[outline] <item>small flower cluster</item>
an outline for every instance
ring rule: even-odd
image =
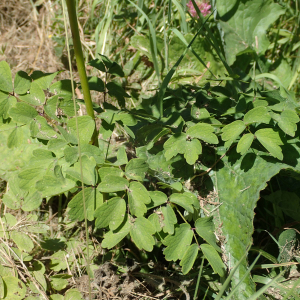
[[[209,3],[197,1],[195,1],[199,9],[204,17],[212,12],[210,10],[211,6]],[[187,5],[188,9],[190,13],[193,17],[198,17],[196,18],[200,17],[198,16],[193,4],[192,1],[188,1],[190,2]]]

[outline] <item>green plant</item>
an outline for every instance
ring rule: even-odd
[[[42,201],[60,201],[59,210],[63,198],[68,208],[69,229],[77,221],[84,221],[92,227],[92,235],[101,239],[102,248],[109,249],[132,243],[139,249],[154,253],[154,248],[163,248],[165,261],[180,261],[181,273],[187,275],[197,261],[206,259],[216,275],[224,281],[227,271],[235,266],[222,287],[214,290],[219,300],[227,290],[230,297],[244,299],[259,297],[268,286],[256,293],[250,271],[246,257],[252,239],[254,211],[259,195],[269,180],[283,169],[295,174],[299,172],[299,144],[298,115],[299,105],[294,96],[272,71],[271,65],[263,58],[270,44],[265,35],[266,29],[284,13],[283,8],[269,0],[260,5],[258,0],[225,2],[220,0],[215,3],[220,34],[199,12],[194,1],[195,9],[199,13],[198,26],[194,35],[176,30],[165,31],[172,46],[179,44],[181,57],[169,49],[167,61],[174,64],[160,85],[160,77],[164,70],[164,59],[158,60],[156,53],[164,53],[163,46],[143,8],[130,1],[149,25],[150,39],[144,36],[132,36],[131,45],[142,43],[145,52],[153,61],[159,90],[150,98],[144,99],[132,109],[125,101],[131,97],[123,87],[125,73],[120,65],[103,54],[89,62],[89,66],[105,75],[88,77],[86,85],[64,80],[52,83],[57,73],[47,74],[37,71],[32,73],[18,72],[13,81],[9,65],[5,61],[0,62],[0,102],[2,155],[6,158],[0,174],[9,184],[2,202],[10,209],[30,212],[40,207]],[[31,290],[44,296],[47,291],[60,291],[66,288],[68,275],[60,272],[51,277],[51,288],[44,279],[45,267],[41,262],[33,261],[30,255],[34,248],[31,235],[22,242],[14,227],[17,222],[11,214],[1,216],[1,238],[13,241],[17,249],[10,249],[6,241],[1,250],[7,259],[0,273],[3,283],[0,296],[9,299],[8,282],[14,268],[7,266],[10,252],[22,263],[29,262],[28,276],[34,276],[37,287],[29,286]],[[70,239],[57,248],[51,258],[50,270],[57,272],[72,268],[78,259],[83,266],[90,259],[89,250],[91,244],[87,239],[86,244]],[[184,76],[176,73],[178,67],[187,64],[190,53],[196,57],[193,64],[209,70],[207,79],[213,80],[202,86],[183,84]],[[101,106],[87,100],[85,92],[85,102],[74,97],[75,86],[96,91],[114,98],[115,102],[104,101]],[[127,133],[130,144],[112,149],[111,141],[113,132],[118,130]],[[25,298],[26,288],[17,280],[12,280],[11,290],[18,289],[18,299]],[[79,247],[82,253],[66,258],[69,250]],[[203,205],[201,195],[213,195],[214,200]],[[88,115],[76,116],[80,105],[85,105]],[[46,234],[47,228],[33,228],[26,232]],[[98,140],[94,111],[101,124],[99,129],[102,139]],[[250,30],[246,32],[238,25],[245,19]],[[272,281],[267,282],[271,285],[282,275],[283,271]],[[74,42],[75,54],[80,46]],[[229,281],[234,289],[230,295]],[[27,221],[37,219],[28,215]],[[281,237],[280,246],[285,243]]]

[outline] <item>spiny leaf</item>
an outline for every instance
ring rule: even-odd
[[[171,261],[175,261],[178,259],[182,259],[187,250],[191,243],[193,236],[193,232],[190,225],[185,223],[179,225],[179,227],[175,228],[175,234],[171,236],[171,235],[167,236],[163,242],[167,246],[163,253],[164,253],[166,260]]]
[[[131,226],[130,234],[133,241],[139,249],[144,249],[149,252],[153,250],[153,246],[155,243],[153,236],[152,236],[156,231],[154,227],[150,221],[143,217],[138,217]]]
[[[271,155],[281,160],[283,159],[282,149],[278,146],[280,145],[284,145],[279,135],[279,133],[270,128],[265,128],[259,130],[255,132],[255,135],[261,144],[269,151]]]
[[[186,134],[192,137],[200,139],[204,141],[205,142],[212,144],[218,144],[219,142],[217,136],[213,133],[214,131],[214,127],[213,127],[209,124],[203,123],[199,123],[191,127],[187,130]]]
[[[94,215],[96,219],[95,226],[99,228],[104,228],[108,226],[109,226],[110,230],[114,230],[118,228],[122,223],[124,219],[126,210],[126,204],[124,199],[118,197],[114,197],[105,202],[95,211]]]

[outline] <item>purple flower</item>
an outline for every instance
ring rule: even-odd
[[[208,3],[199,1],[195,1],[199,9],[204,17],[209,14],[211,13],[210,8],[212,7]],[[198,16],[193,4],[192,1],[189,1],[189,3],[187,5],[189,11],[192,16],[197,18],[200,16]]]

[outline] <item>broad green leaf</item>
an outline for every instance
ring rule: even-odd
[[[244,134],[238,143],[237,148],[237,152],[242,154],[243,155],[247,152],[251,145],[254,139],[254,135],[251,133],[246,133],[248,134]]]
[[[205,257],[208,261],[212,267],[215,273],[219,274],[220,277],[224,277],[226,273],[225,272],[225,267],[223,262],[219,254],[215,249],[213,246],[206,244],[201,244],[201,249]]]
[[[148,193],[151,199],[151,202],[147,204],[148,209],[156,207],[163,204],[167,202],[168,198],[167,199],[167,195],[160,191],[148,191]]]
[[[39,106],[44,104],[45,102],[45,94],[44,92],[37,83],[33,82],[32,81],[31,86],[29,92],[30,93],[24,93],[23,95],[19,95],[19,97],[21,100],[26,102],[32,105]]]
[[[190,141],[186,141],[185,146],[186,146],[186,150],[185,151],[184,156],[188,164],[193,165],[194,165],[197,160],[199,156],[202,152],[202,146],[199,140],[195,139],[194,139]]]
[[[9,181],[9,188],[8,192],[5,193],[3,197],[3,203],[8,207],[12,209],[18,209],[22,208],[23,211],[31,211],[39,207],[42,201],[42,197],[40,193],[36,191],[34,192],[29,193],[28,191],[22,190],[19,187],[19,179],[16,174],[16,176],[12,176],[10,180]]]
[[[129,187],[129,183],[128,180],[122,177],[111,175],[107,175],[104,179],[99,185],[98,188],[100,192],[107,193],[116,192],[125,190]]]
[[[255,108],[254,108],[246,113],[244,117],[244,121],[246,125],[254,123],[262,123],[269,124],[271,118],[266,107],[260,106]]]
[[[46,175],[40,180],[36,182],[36,189],[42,193],[43,197],[48,197],[61,194],[75,187],[76,183],[73,181],[69,179],[63,177],[61,171],[60,166],[56,165],[54,169],[54,174],[52,175]]]
[[[299,158],[300,148],[295,144],[289,144],[289,154],[285,161],[288,163],[282,163],[273,157],[257,156],[253,153],[249,153],[243,156],[237,153],[232,149],[229,154],[222,159],[222,163],[217,165],[217,170],[215,174],[210,174],[212,180],[218,187],[218,192],[219,202],[223,204],[219,208],[220,223],[215,220],[216,226],[221,226],[222,234],[226,239],[226,243],[223,244],[224,247],[223,252],[229,261],[231,266],[235,266],[247,250],[248,246],[252,241],[254,212],[258,200],[261,196],[260,191],[264,189],[270,179],[284,169],[300,170],[300,163]],[[249,274],[237,289],[237,296],[233,299],[247,299],[255,292],[255,286]],[[234,286],[238,284],[246,273],[248,269],[248,264],[245,257],[232,277],[232,285]]]
[[[69,218],[73,221],[76,220],[80,221],[84,220],[85,216],[84,211],[83,201],[85,201],[86,215],[86,216],[89,221],[93,221],[94,219],[94,214],[95,210],[99,208],[99,207],[103,202],[103,198],[102,194],[98,192],[95,188],[91,187],[89,187],[84,189],[84,194],[82,190],[77,194],[74,196],[72,200],[68,203],[68,208],[69,206],[70,210],[68,213]]]
[[[161,208],[162,217],[163,231],[166,233],[173,234],[174,232],[174,226],[177,222],[177,219],[175,214],[171,206],[169,204]]]
[[[69,278],[67,274],[59,274],[57,275],[51,276],[50,279],[51,286],[54,290],[61,291],[61,290],[66,288],[67,287],[69,283],[67,279]],[[64,278],[65,277],[67,278]]]
[[[101,181],[105,181],[104,180],[105,177],[111,175],[109,176],[114,176],[123,177],[124,175],[124,173],[120,168],[116,167],[100,167],[98,171]]]
[[[28,123],[38,115],[38,112],[31,106],[25,103],[19,102],[17,104],[9,110],[9,114],[12,119],[17,123],[23,123],[27,124]]]
[[[45,118],[38,115],[39,116],[36,116],[34,120],[32,120],[30,124],[30,128],[31,136],[45,140],[50,140],[53,138],[58,138],[58,133],[50,126]]]
[[[151,202],[151,200],[147,190],[140,182],[134,182],[131,182],[128,190],[128,199],[129,207],[131,214],[137,216],[137,217],[141,217],[147,212],[147,208],[145,204],[147,204]]]
[[[88,83],[90,90],[94,90],[100,92],[104,92],[105,88],[104,90],[104,83],[101,78],[94,76],[90,76],[92,77],[88,77]]]
[[[56,126],[59,131],[61,135],[67,142],[75,145],[78,144],[77,135],[71,133],[71,130],[68,130],[68,131],[64,128],[58,125]]]
[[[174,193],[169,197],[169,201],[173,203],[177,204],[182,207],[189,212],[193,213],[194,209],[193,208],[193,201],[190,197],[186,195],[188,193],[179,194],[181,193]]]
[[[299,122],[299,118],[296,112],[292,110],[284,110],[280,115],[278,114],[272,113],[271,115],[274,120],[278,122],[278,126],[287,134],[293,137],[295,136],[295,133],[297,129],[297,125],[295,125]]]
[[[128,163],[128,160],[126,150],[124,146],[123,146],[119,148],[117,152],[117,160],[114,164],[114,165],[119,166],[123,165]]]
[[[77,289],[69,289],[65,294],[64,300],[84,300],[84,298],[82,298],[81,292]]]
[[[104,238],[101,245],[103,248],[107,248],[110,249],[114,247],[116,245],[129,233],[131,229],[131,225],[128,220],[128,215],[126,215],[124,220],[122,224],[119,227],[119,228],[114,231],[111,230],[105,234]]]
[[[186,132],[186,134],[192,137],[200,139],[204,141],[205,142],[212,144],[218,144],[219,142],[217,136],[213,133],[214,131],[214,127],[209,124],[203,123],[199,123],[189,128]]]
[[[49,299],[52,300],[64,300],[64,296],[59,294],[51,294],[53,295],[49,296]]]
[[[218,0],[216,3],[216,8],[218,13],[220,17],[222,17],[232,9],[233,9],[236,4],[239,0]]]
[[[188,273],[191,269],[193,266],[198,254],[198,246],[197,244],[193,244],[189,246],[180,263],[180,266],[182,266],[182,272],[184,275]]]
[[[4,285],[4,291],[5,291],[3,300],[4,299],[7,300],[23,300],[26,294],[26,287],[23,282],[16,277],[10,276],[3,276],[2,278]],[[1,68],[1,64],[0,67],[0,72],[2,72]],[[1,82],[1,77],[0,80]]]
[[[65,251],[60,250],[56,252],[51,256],[50,264],[49,265],[50,269],[56,272],[67,269],[68,265],[68,263],[67,259],[68,253]]]
[[[135,126],[137,124],[137,120],[136,119],[132,114],[125,112],[119,112],[119,113],[115,115],[115,121],[121,121],[123,125],[131,126]]]
[[[74,117],[68,121],[68,125],[70,129],[70,133],[76,136],[77,136],[76,123],[76,119],[77,117],[77,122],[80,142],[83,144],[87,144],[89,143],[93,133],[95,127],[95,123],[93,119],[89,116],[85,115],[85,116]]]
[[[34,244],[31,238],[26,234],[23,232],[14,230],[12,231],[11,231],[9,235],[10,237],[21,251],[30,252],[31,252],[34,247]]]
[[[7,142],[7,147],[10,148],[17,147],[21,144],[23,144],[24,135],[23,133],[23,129],[19,127],[15,127],[8,137]]]
[[[17,102],[17,99],[9,94],[8,93],[4,93],[0,91],[0,117],[2,117],[5,119],[9,118],[10,116],[8,113],[10,108],[15,106]]]
[[[255,132],[255,136],[264,147],[269,151],[271,155],[279,159],[280,160],[284,159],[283,158],[282,150],[279,145],[283,145],[283,143],[279,135],[279,133],[270,128],[265,128],[259,130]]]
[[[72,84],[71,80],[62,80],[54,83],[50,86],[49,91],[54,94],[59,94],[63,96],[63,95],[72,96]],[[74,82],[73,81],[74,89],[76,88],[76,83]]]
[[[29,75],[25,72],[23,71],[18,71],[15,76],[14,83],[14,92],[18,94],[24,94],[30,89],[31,83],[31,79]]]
[[[155,213],[151,214],[148,218],[148,219],[152,224],[154,227],[156,232],[160,232],[162,229],[161,223],[159,217],[157,213]]]
[[[143,181],[146,173],[148,170],[148,165],[143,159],[137,158],[133,158],[135,159],[131,159],[125,168],[125,177],[126,175],[127,179],[131,179],[139,181]]]
[[[193,236],[193,232],[190,225],[185,223],[179,225],[179,227],[175,228],[175,233],[176,234],[167,236],[163,242],[167,247],[166,248],[163,252],[167,261],[175,261],[179,259],[181,260],[186,252],[191,243]]]
[[[198,107],[197,104],[193,104],[192,108],[191,109],[191,116],[195,119],[199,121],[200,120],[206,119],[210,118],[210,115],[206,108]]]
[[[216,241],[216,237],[214,231],[215,231],[215,227],[213,221],[213,217],[206,217],[202,218],[199,218],[195,223],[196,232],[208,243],[212,246],[218,251],[221,252],[221,250],[219,246],[217,246]]]
[[[96,166],[96,162],[94,158],[93,157],[89,158],[85,155],[84,154],[81,158],[81,162],[80,164],[80,160],[74,164],[74,166],[66,170],[66,174],[79,181],[81,181],[82,180],[84,184],[89,185],[95,185],[97,181],[98,175],[97,177],[97,172],[95,168]],[[81,169],[82,171],[82,179],[81,176]]]
[[[10,68],[7,62],[3,61],[1,61],[0,64],[0,90],[3,90],[1,91],[12,93],[13,91],[12,77]]]
[[[290,262],[294,257],[293,251],[295,246],[297,245],[297,235],[295,230],[293,229],[288,229],[283,231],[280,235],[278,239],[279,249],[280,254],[278,259],[280,263],[285,262]]]
[[[61,72],[57,71],[59,72],[49,73],[44,73],[41,71],[33,71],[33,72],[30,76],[43,90],[47,90],[50,87],[51,83],[57,74]]]
[[[138,217],[131,226],[130,234],[133,241],[139,249],[143,249],[150,252],[153,250],[153,246],[155,243],[154,239],[152,235],[156,232],[154,227],[150,221],[143,217]]]
[[[285,13],[285,11],[280,5],[268,0],[262,2],[261,0],[252,0],[250,1],[239,1],[238,5],[234,11],[228,13],[229,15],[226,21],[219,20],[219,24],[222,31],[222,35],[224,39],[224,48],[227,61],[229,65],[232,65],[236,59],[236,56],[241,52],[249,48],[254,48],[255,52],[260,54],[264,54],[270,44],[266,32],[270,25],[276,21],[279,16]],[[218,7],[223,7],[227,5],[227,0],[218,0]]]
[[[95,226],[99,228],[104,228],[108,226],[109,226],[110,230],[114,230],[118,228],[122,223],[125,217],[126,209],[126,204],[124,199],[118,197],[114,197],[105,202],[99,207],[97,209],[94,214],[94,216],[96,219]]]
[[[170,137],[164,144],[165,154],[164,154],[167,160],[169,160],[173,157],[180,153],[182,154],[185,153],[185,144],[187,137],[188,136],[184,133],[179,133],[181,134],[176,134]]]
[[[35,185],[38,180],[42,179],[48,167],[49,166],[44,166],[44,168],[38,167],[36,167],[25,169],[18,174],[19,180],[20,178],[19,184],[20,188],[28,191],[32,190],[35,186]]]
[[[78,151],[78,147],[66,147],[64,150],[64,154],[66,162],[68,162],[70,164],[75,164],[73,163],[77,162],[79,156]]]
[[[225,141],[233,141],[244,131],[246,127],[243,121],[237,120],[225,126],[222,130],[222,140]]]

